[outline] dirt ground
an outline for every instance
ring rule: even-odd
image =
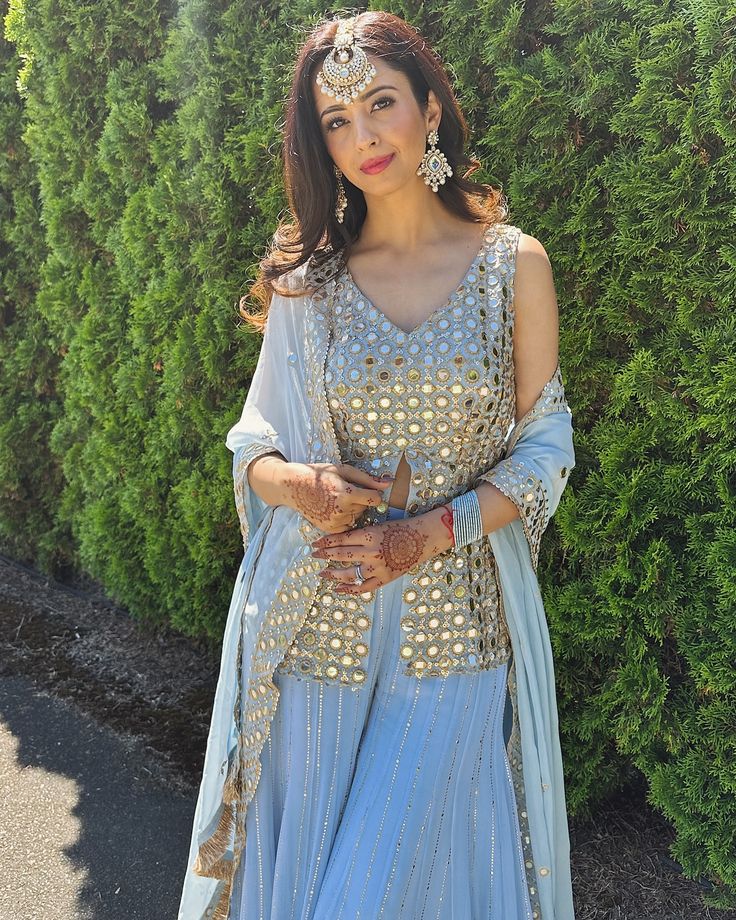
[[[212,703],[220,660],[203,646],[170,631],[153,633],[133,621],[125,610],[110,602],[95,583],[61,584],[0,554],[0,676],[28,678],[49,692],[72,702],[107,728],[144,742],[153,769],[165,772],[171,786],[184,792],[195,790],[200,778]],[[640,780],[602,807],[591,821],[570,820],[576,920],[736,920],[736,912],[704,907],[701,896],[708,882],[687,880],[667,851],[674,834],[667,822],[647,804],[645,784]]]

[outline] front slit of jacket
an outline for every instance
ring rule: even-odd
[[[247,487],[246,465],[259,454],[277,448],[289,461],[339,463],[341,456],[324,386],[325,361],[330,340],[329,315],[335,283],[329,282],[288,313],[274,314],[273,331],[288,367],[303,374],[296,401],[303,401],[300,418],[291,419],[292,439],[251,406],[227,437],[232,450],[235,493],[245,544],[269,542],[276,567],[253,569],[253,552],[247,557],[250,579],[247,597],[231,604],[216,700],[217,722],[211,727],[179,920],[228,920],[233,881],[245,843],[245,818],[260,775],[262,751],[279,698],[273,672],[285,665],[296,646],[325,581],[319,574],[328,561],[310,557],[310,543],[324,532],[286,506],[258,508]],[[461,492],[484,479],[498,485],[519,507],[521,518],[479,540],[496,564],[501,619],[507,623],[511,641],[507,687],[511,720],[504,719],[504,736],[514,787],[533,920],[573,920],[567,826],[550,641],[535,573],[539,536],[557,505],[573,463],[570,417],[558,368],[530,412],[512,428],[513,458],[509,453],[490,467],[479,467]],[[490,239],[495,254],[514,260],[520,230],[503,224]],[[490,663],[470,658],[465,646],[439,673],[461,673]],[[359,665],[343,665],[337,671],[320,674],[326,682],[347,683],[359,693],[362,680],[352,680]],[[412,668],[421,657],[418,639],[404,662],[405,673],[432,680],[432,667]],[[433,506],[432,500],[419,507],[414,477],[419,471],[407,456],[412,472],[406,510],[414,514]],[[408,610],[405,594],[416,589],[420,566],[402,576],[402,621]],[[351,615],[372,617],[372,599],[366,597]],[[355,525],[359,526],[386,518],[370,507]],[[497,279],[506,297],[513,293],[513,263],[510,275]],[[227,708],[217,704],[219,696],[232,701],[231,722],[226,719]],[[298,654],[285,667],[298,670]],[[394,473],[400,454],[393,458]]]

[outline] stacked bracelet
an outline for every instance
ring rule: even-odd
[[[453,512],[453,531],[456,548],[480,540],[483,535],[481,512],[477,492],[473,489],[452,499],[450,505]]]

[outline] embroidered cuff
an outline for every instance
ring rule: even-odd
[[[247,469],[250,463],[259,456],[276,453],[280,453],[276,447],[259,442],[254,442],[238,449],[234,462],[234,486],[235,502],[240,524],[244,550],[247,550],[250,535],[249,512],[253,510],[248,506],[252,500],[251,490],[247,478]]]
[[[565,394],[559,362],[555,372],[545,385],[539,397],[532,408],[527,412],[525,416],[516,423],[511,433],[511,437],[506,449],[506,456],[510,454],[523,431],[531,423],[553,413],[562,412],[571,413]]]
[[[532,564],[536,573],[542,534],[546,528],[549,518],[548,511],[549,505],[547,493],[542,480],[522,461],[510,457],[501,461],[491,470],[480,477],[479,481],[488,481],[514,502],[518,509],[520,517],[529,546]]]

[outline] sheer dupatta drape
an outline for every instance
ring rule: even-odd
[[[305,345],[307,315],[313,308],[310,297],[273,297],[260,357],[240,419],[227,434],[226,446],[233,452],[234,488],[245,552],[232,596],[223,641],[222,659],[178,920],[228,920],[229,893],[244,841],[245,813],[259,775],[261,751],[279,695],[270,677],[304,616],[324,562],[305,563],[304,519],[287,506],[267,507],[249,488],[245,473],[248,463],[259,454],[278,450],[288,461],[324,462],[325,444],[319,444],[319,457],[309,432],[325,424],[326,401],[310,392],[321,370],[308,366],[311,352]],[[556,508],[574,464],[571,418],[558,369],[529,413],[510,432],[506,457],[492,469],[479,472],[478,479],[490,480],[516,502],[522,518],[488,535],[497,560],[505,613],[512,642],[515,679],[513,698],[520,748],[518,787],[522,792],[533,861],[530,878],[539,906],[539,920],[573,920],[568,835],[551,645],[535,570],[540,537]],[[287,598],[278,610],[289,609],[289,620],[281,624],[273,615],[275,597]]]

